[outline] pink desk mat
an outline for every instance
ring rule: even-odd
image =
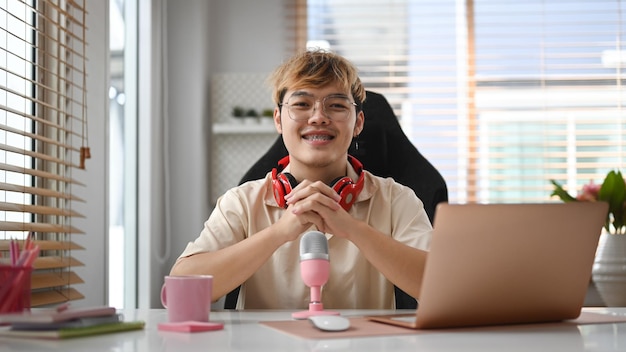
[[[478,330],[482,331],[491,330],[514,329],[524,327],[550,326],[562,327],[589,324],[618,323],[626,323],[626,316],[587,312],[582,312],[579,318],[562,322],[533,324],[506,325],[433,330],[423,330],[407,328],[371,321],[363,317],[349,317],[351,325],[348,330],[336,332],[329,332],[321,331],[316,328],[307,320],[269,321],[259,322],[261,324],[288,334],[307,339],[322,339],[341,338],[364,337],[419,334],[427,333],[436,331],[440,332],[449,331],[463,331]]]

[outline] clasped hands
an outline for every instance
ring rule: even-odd
[[[289,194],[285,196],[285,200],[288,206],[287,210],[280,221],[292,222],[296,222],[300,225],[300,229],[294,229],[296,237],[313,224],[320,231],[342,237],[346,237],[351,222],[356,220],[344,210],[339,203],[341,196],[333,189],[321,181],[312,182],[305,179],[297,185]]]

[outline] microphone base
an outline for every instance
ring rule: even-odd
[[[292,317],[295,319],[306,319],[311,316],[330,315],[340,315],[340,313],[335,311],[329,311],[323,309],[323,305],[320,303],[309,303],[309,310],[297,312],[292,313]]]

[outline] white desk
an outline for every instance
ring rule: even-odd
[[[130,351],[151,352],[220,351],[431,351],[565,351],[569,352],[584,351],[626,351],[626,323],[570,326],[538,325],[495,327],[438,331],[423,331],[409,335],[344,339],[333,338],[317,340],[299,338],[259,324],[259,321],[291,319],[291,311],[213,311],[210,320],[225,322],[224,330],[189,334],[157,331],[157,323],[167,321],[166,311],[161,309],[147,310],[123,310],[125,320],[143,320],[147,323],[144,330],[126,332],[56,341],[10,339],[0,338],[0,352],[19,351],[106,351],[115,352]],[[343,316],[356,316],[385,313],[390,311],[341,311]],[[626,315],[626,308],[594,308],[590,311],[607,312]]]

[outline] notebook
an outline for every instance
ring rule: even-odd
[[[418,308],[415,313],[366,317],[370,320],[417,329],[441,328],[562,321],[577,318],[580,314],[588,288],[598,240],[607,215],[608,205],[605,201],[537,204],[453,204],[441,203],[437,208],[430,251],[427,259]]]

